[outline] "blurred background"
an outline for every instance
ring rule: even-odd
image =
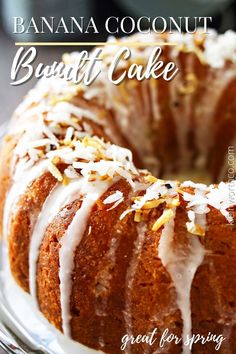
[[[0,0],[0,14],[1,18],[0,33],[0,101],[1,105],[0,114],[0,124],[11,116],[13,110],[25,94],[34,84],[32,79],[28,83],[15,87],[10,85],[10,72],[12,61],[17,49],[13,43],[17,40],[33,41],[31,40],[42,40],[39,35],[26,35],[22,38],[19,34],[13,37],[13,16],[21,16],[27,18],[44,16],[46,17],[53,16],[57,18],[63,17],[68,18],[72,16],[77,17],[89,17],[93,16],[100,33],[95,35],[87,34],[74,36],[67,34],[63,36],[59,34],[53,36],[49,34],[44,35],[43,40],[64,41],[102,41],[106,39],[107,35],[104,31],[104,23],[107,17],[112,16],[120,17],[129,16],[135,17],[146,16],[154,17],[159,16],[167,17],[172,16],[177,18],[179,16],[213,16],[213,21],[211,26],[221,32],[230,29],[236,30],[236,0],[99,0]],[[50,63],[54,60],[60,60],[62,52],[75,50],[75,47],[41,47],[38,49],[39,55],[38,61],[46,63]]]

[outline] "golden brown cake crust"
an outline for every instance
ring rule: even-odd
[[[11,270],[17,282],[25,291],[29,292],[29,247],[33,229],[46,199],[55,185],[56,184],[56,180],[49,171],[35,181],[29,187],[25,194],[20,199],[17,205],[17,209],[10,224],[8,243],[9,243],[9,255]]]
[[[123,353],[117,349],[121,344],[121,339],[126,333],[126,326],[123,315],[126,310],[126,291],[125,287],[127,272],[134,254],[138,236],[137,225],[131,215],[120,221],[119,216],[129,205],[121,204],[119,210],[107,211],[94,206],[87,228],[82,241],[76,251],[74,259],[74,270],[72,276],[72,290],[70,306],[72,318],[71,322],[72,338],[92,348],[103,350],[108,353]],[[205,327],[204,323],[217,323],[217,318],[222,319],[218,309],[223,308],[231,320],[233,315],[235,289],[234,280],[235,270],[230,271],[232,261],[235,257],[235,225],[229,225],[218,211],[212,209],[208,215],[209,228],[205,236],[201,241],[206,250],[206,255],[202,264],[199,268],[193,283],[191,294],[191,300],[193,324],[193,333],[199,333],[206,336],[209,331],[219,335],[226,332],[225,322]],[[166,328],[180,338],[182,325],[181,315],[176,304],[176,296],[170,276],[157,256],[157,251],[162,229],[155,232],[151,231],[151,226],[164,210],[162,206],[152,211],[145,223],[147,229],[134,279],[131,295],[132,301],[131,308],[133,328],[133,335],[145,334],[157,327],[156,344],[152,345],[152,350],[157,350],[161,336]],[[58,255],[60,245],[58,243],[81,204],[78,200],[65,208],[51,224],[47,230],[40,252],[37,275],[39,305],[42,312],[57,328],[62,329],[58,267],[59,260]],[[186,207],[186,202],[182,201],[177,210],[175,228],[175,238],[176,248],[183,244],[187,247],[189,238],[194,237],[187,233],[185,225],[187,220]],[[114,185],[102,196],[101,201],[118,189],[126,195],[129,191],[127,184],[122,181]],[[106,256],[113,238],[117,244],[115,264],[111,264]],[[209,343],[203,347],[199,344],[193,346],[193,353],[214,352],[214,343]],[[235,340],[230,336],[222,346],[222,353],[227,354],[229,347],[233,347]],[[132,345],[132,353],[141,353],[148,347],[143,344]],[[177,347],[173,342],[168,348],[168,353],[181,353],[181,343]],[[110,279],[109,285],[103,284],[108,274]],[[103,346],[99,345],[99,338],[103,338]],[[227,288],[227,297],[223,296]],[[102,317],[105,311],[107,316]]]
[[[200,44],[192,52],[183,47],[175,57],[170,47],[165,49],[161,58],[167,61],[176,58],[181,74],[174,87],[164,80],[142,82],[125,80],[114,92],[108,92],[110,87],[103,88],[95,97],[88,98],[86,88],[76,88],[76,92],[66,100],[64,90],[59,97],[49,90],[39,101],[39,106],[46,96],[45,111],[39,114],[45,129],[40,138],[51,140],[37,149],[37,138],[35,149],[25,151],[28,141],[17,156],[15,148],[26,131],[6,137],[1,151],[0,162],[0,210],[1,230],[6,196],[13,182],[14,170],[22,156],[35,165],[50,161],[50,166],[31,181],[24,192],[20,194],[8,216],[9,227],[7,232],[10,267],[15,280],[25,291],[30,292],[29,269],[30,250],[34,227],[42,215],[49,220],[40,245],[36,265],[36,296],[40,310],[52,325],[63,332],[63,324],[60,269],[62,242],[65,235],[67,244],[71,247],[72,270],[70,274],[71,286],[68,292],[70,318],[69,325],[72,339],[92,348],[112,354],[122,353],[121,346],[123,336],[129,334],[135,336],[144,335],[157,328],[156,341],[151,348],[145,343],[133,344],[128,349],[131,354],[154,353],[159,347],[161,337],[165,329],[181,338],[186,320],[183,315],[177,288],[168,264],[160,249],[160,244],[173,235],[166,257],[174,250],[179,257],[172,257],[171,263],[186,262],[186,268],[191,266],[192,253],[196,250],[191,246],[193,238],[198,244],[198,251],[203,253],[203,259],[196,268],[190,288],[190,319],[192,323],[192,333],[207,336],[209,332],[226,336],[219,353],[233,354],[236,347],[235,303],[236,287],[236,231],[235,227],[236,205],[231,206],[226,193],[225,184],[207,186],[159,180],[146,171],[136,170],[129,152],[111,144],[118,144],[132,150],[137,167],[157,168],[159,177],[167,173],[178,172],[184,166],[191,168],[197,164],[209,171],[213,181],[218,181],[220,176],[226,177],[223,167],[227,147],[236,135],[235,74],[225,84],[212,111],[199,106],[210,94],[209,86],[212,82],[219,85],[216,76],[225,71],[232,74],[233,67],[228,61],[220,71],[201,61]],[[78,243],[73,253],[71,239],[73,235],[66,233],[75,217],[81,210],[89,190],[79,189],[81,180],[93,184],[104,182],[105,189],[97,198],[92,207],[84,231],[81,222],[77,227]],[[54,189],[59,186],[65,186],[63,193],[70,199],[52,219],[42,213]],[[203,346],[198,343],[193,345],[192,354],[215,354],[215,343],[209,342]],[[19,113],[12,125],[17,124],[33,108],[37,108],[38,101],[33,97],[31,104]],[[71,149],[79,154],[76,144],[85,152],[85,156],[76,156],[72,162],[68,156],[59,156],[63,149]],[[165,354],[177,354],[182,352],[182,343],[177,344],[166,344]],[[70,194],[66,188],[77,180],[79,194]],[[163,236],[164,230],[173,221],[173,232]],[[107,201],[108,197],[117,197],[116,192],[119,198],[117,206]],[[205,123],[208,130],[212,127],[211,138],[206,135],[202,127]],[[28,123],[37,123],[37,116],[34,111]],[[151,196],[138,208],[138,204],[149,192]],[[69,166],[75,176],[69,177],[65,172]],[[157,190],[153,197],[149,190],[156,184]],[[207,151],[201,156],[203,144],[207,145]],[[196,216],[201,216],[205,224],[196,221]],[[51,134],[55,124],[60,132]],[[75,109],[81,109],[82,113],[76,116]],[[102,97],[105,89],[110,98]],[[161,220],[166,211],[169,218]],[[66,119],[58,124],[64,113]],[[200,145],[201,132],[205,138]],[[117,169],[113,175],[113,163]],[[109,169],[105,170],[106,164],[111,164]],[[59,155],[52,157],[55,150]],[[92,168],[86,170],[91,162]],[[97,167],[102,160],[103,165]]]
[[[0,179],[1,183],[0,194],[0,229],[2,232],[3,224],[2,226],[3,221],[3,217],[5,201],[6,195],[10,187],[11,181],[11,163],[12,159],[13,151],[18,141],[19,137],[20,136],[6,135],[1,145],[0,154]],[[2,233],[1,231],[1,235],[2,237]]]

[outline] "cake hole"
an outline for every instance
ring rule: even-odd
[[[185,170],[177,172],[166,173],[162,178],[166,180],[177,180],[181,182],[187,181],[191,180],[190,181],[197,183],[202,183],[208,185],[214,182],[212,176],[206,170],[202,169],[185,169]]]

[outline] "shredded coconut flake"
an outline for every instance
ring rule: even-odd
[[[123,198],[123,193],[120,191],[116,191],[116,192],[106,198],[103,202],[104,204],[108,204],[113,203]]]

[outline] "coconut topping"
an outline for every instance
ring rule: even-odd
[[[144,135],[149,137],[150,117],[157,125],[163,117],[156,96],[158,88],[157,82],[153,79],[141,84],[143,107],[136,105],[134,91],[139,81],[128,80],[117,86],[111,84],[107,77],[108,68],[114,54],[114,45],[109,45],[109,41],[126,44],[126,39],[116,39],[111,37],[101,54],[103,60],[98,63],[101,68],[101,75],[90,88],[81,84],[77,85],[59,78],[49,78],[40,80],[16,111],[9,133],[21,135],[14,152],[12,167],[12,186],[8,195],[4,216],[4,233],[7,237],[9,231],[10,219],[16,210],[18,200],[32,182],[47,171],[56,179],[56,185],[45,201],[37,222],[30,244],[29,268],[31,293],[36,295],[36,268],[40,245],[43,239],[47,226],[60,211],[62,218],[67,211],[66,205],[79,198],[81,204],[67,230],[60,241],[59,266],[61,314],[63,331],[66,335],[71,336],[70,296],[72,287],[73,254],[79,245],[86,230],[90,236],[93,231],[89,219],[94,205],[105,214],[115,209],[115,214],[121,212],[120,221],[127,217],[136,223],[138,237],[134,244],[134,251],[127,274],[128,301],[126,305],[125,320],[128,330],[132,329],[132,321],[129,303],[135,273],[147,231],[160,235],[158,256],[170,274],[176,291],[176,297],[183,321],[182,339],[191,337],[191,289],[194,276],[206,253],[199,239],[207,234],[207,215],[213,208],[218,210],[230,224],[234,221],[230,209],[235,203],[230,198],[229,184],[223,183],[208,186],[187,181],[183,183],[158,179],[145,170],[136,169],[133,160],[132,152],[111,142],[116,140],[114,129],[109,123],[110,117],[108,110],[113,112],[112,119],[116,119],[117,126],[123,138],[128,141],[142,161],[149,162],[146,166],[150,166],[159,173],[162,162],[157,158],[150,139],[146,139],[145,144],[140,143]],[[217,67],[223,67],[227,61],[235,62],[236,48],[235,34],[231,32],[216,37],[213,30],[209,37],[200,33],[193,35],[186,34],[158,35],[153,33],[148,36],[133,35],[133,41],[163,42],[168,40],[177,44],[168,51],[170,58],[176,57],[177,62],[179,52],[194,53],[202,64]],[[170,90],[170,100],[174,102],[176,90],[188,109],[192,100],[192,94],[198,89],[199,83],[194,73],[189,70]],[[186,210],[188,219],[186,225],[188,247],[174,242],[175,230],[175,219],[179,205]],[[152,45],[132,48],[131,58],[127,61],[123,58],[118,62],[117,69],[127,68],[130,63],[145,64],[153,49]],[[66,66],[76,63],[79,53],[65,54],[63,59]],[[128,187],[126,193],[119,190],[109,191],[120,180],[124,180]],[[111,246],[113,260],[117,248],[112,244],[118,240],[117,235],[113,235]],[[180,125],[176,119],[178,132],[182,126],[188,131],[183,122],[181,113]],[[223,92],[223,86],[216,85],[215,91]],[[135,120],[138,111],[143,120]],[[177,140],[181,142],[184,135],[181,133]],[[172,111],[175,119],[179,114]],[[186,157],[184,147],[182,155]]]
[[[77,178],[80,175],[86,176],[91,180],[109,178],[113,178],[118,175],[123,177],[132,185],[134,185],[133,178],[138,173],[132,161],[132,154],[129,150],[110,143],[92,134],[91,130],[88,128],[89,124],[84,124],[84,118],[97,122],[97,118],[92,112],[75,106],[68,102],[54,102],[50,111],[46,112],[46,103],[44,113],[39,109],[37,123],[32,122],[20,140],[15,150],[15,161],[20,158],[21,162],[28,167],[36,163],[40,159],[44,159],[48,160],[48,169],[59,182],[65,181],[65,177],[69,179]],[[62,164],[67,164],[66,169],[62,173],[59,167]]]
[[[121,191],[117,191],[113,194],[112,194],[103,201],[104,204],[110,204],[114,203],[113,206],[108,209],[109,210],[111,210],[115,208],[121,203],[124,201],[124,197],[122,192]]]
[[[153,208],[157,208],[160,204],[166,203],[167,207],[170,208],[174,205],[179,205],[179,199],[177,190],[178,182],[167,182],[163,180],[156,179],[152,176],[148,175],[149,176],[145,176],[145,180],[153,181],[155,182],[148,185],[144,195],[133,198],[133,203],[130,208],[123,212],[120,217],[121,221],[128,213],[135,212],[134,220],[139,223]],[[162,219],[158,221],[156,225],[162,224],[162,221],[168,220],[167,219],[164,211]],[[154,226],[153,230],[155,231],[158,229]]]
[[[214,32],[212,36],[207,36],[206,40],[204,44],[205,50],[205,57],[208,64],[214,68],[222,68],[226,61],[230,61],[235,62],[236,60],[236,34],[232,30],[228,30],[224,35],[218,35]]]
[[[187,181],[189,182],[185,182],[180,186],[194,188],[195,192],[196,193],[192,194],[185,192],[183,194],[183,199],[188,202],[187,206],[188,212],[189,222],[187,222],[187,228],[189,232],[197,235],[204,236],[205,234],[206,223],[204,217],[210,210],[210,206],[220,211],[225,217],[229,223],[233,223],[233,218],[228,209],[234,206],[234,201],[230,200],[229,184],[222,182],[218,185],[212,185],[208,186],[201,184],[197,184]]]
[[[125,179],[129,184],[135,195],[132,199],[131,206],[120,215],[120,219],[133,212],[136,223],[142,221],[153,209],[163,205],[163,213],[153,226],[153,231],[157,230],[162,226],[172,217],[171,212],[172,208],[179,205],[181,198],[187,203],[188,220],[186,227],[190,233],[202,236],[206,233],[206,221],[205,217],[211,208],[217,208],[228,221],[232,223],[232,216],[228,210],[232,205],[229,196],[228,185],[222,182],[217,186],[212,185],[208,186],[186,182],[181,185],[177,182],[160,180],[151,175],[146,171],[137,170],[133,163],[132,151],[106,141],[95,134],[93,125],[105,127],[106,119],[92,110],[80,107],[73,103],[73,98],[80,93],[84,99],[89,101],[95,97],[99,100],[105,92],[111,96],[107,104],[117,108],[122,126],[126,130],[128,104],[121,104],[120,99],[127,103],[128,95],[128,84],[136,85],[134,81],[118,87],[119,99],[116,95],[117,91],[112,90],[105,75],[109,63],[114,52],[114,46],[109,46],[109,42],[117,39],[110,38],[102,53],[103,59],[98,65],[103,65],[101,79],[94,82],[92,87],[77,85],[59,78],[49,78],[40,80],[35,89],[31,90],[26,98],[16,111],[11,130],[14,133],[19,131],[22,135],[15,149],[12,169],[16,179],[19,171],[30,169],[44,159],[48,166],[48,170],[60,183],[67,184],[72,180],[84,177],[90,182],[105,180],[112,180],[117,177]],[[195,52],[201,61],[213,66],[222,67],[227,60],[235,61],[236,49],[235,34],[231,31],[216,37],[215,32],[211,31],[210,35],[203,35],[200,30],[195,36],[175,33],[171,35],[158,37],[158,41],[170,41],[178,44],[172,48],[174,54],[180,51],[189,52]],[[178,88],[182,94],[191,94],[196,88],[198,83],[196,77],[188,72],[185,85]],[[116,208],[125,198],[119,190],[104,200],[103,204],[110,206],[107,211]],[[132,48],[132,58],[137,62],[143,62],[153,48],[143,47]],[[153,33],[149,36],[133,36],[134,41],[156,41],[157,37]],[[66,54],[63,58],[66,65],[77,61],[78,53]],[[126,39],[118,39],[117,41],[126,43]],[[121,61],[119,65],[124,66],[128,63]]]

